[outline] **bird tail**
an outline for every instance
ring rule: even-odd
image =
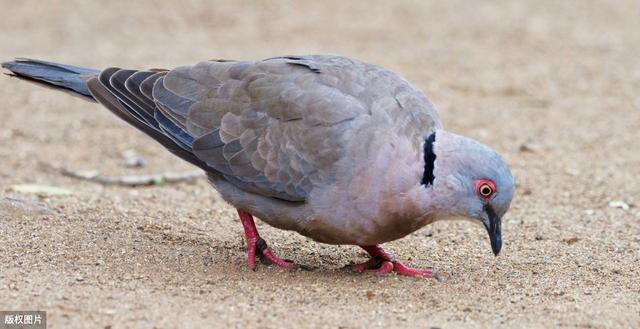
[[[95,100],[87,87],[86,81],[97,76],[101,71],[92,69],[50,62],[38,60],[22,58],[17,58],[16,60],[2,63],[2,67],[12,72],[13,75],[19,78],[40,84],[45,86],[70,92],[72,94],[91,100]]]

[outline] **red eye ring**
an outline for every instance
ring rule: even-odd
[[[493,181],[486,179],[480,179],[475,181],[475,185],[476,191],[479,196],[484,199],[488,199],[495,194],[497,190],[496,189],[495,184]]]

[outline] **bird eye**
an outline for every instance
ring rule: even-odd
[[[479,190],[480,195],[484,197],[487,197],[491,196],[494,192],[493,188],[486,183],[480,186],[478,192]]]
[[[488,179],[479,179],[474,181],[477,195],[480,197],[487,200],[494,195],[497,191],[495,184],[492,180]]]

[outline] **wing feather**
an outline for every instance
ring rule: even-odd
[[[122,70],[114,67],[103,71],[98,78],[100,88],[92,87],[99,93],[108,92],[113,98],[101,97],[114,112],[158,140],[173,152],[186,152],[189,160],[210,171],[219,173],[229,182],[246,191],[289,201],[304,201],[317,182],[329,183],[333,178],[333,166],[344,157],[345,147],[356,133],[363,133],[358,126],[376,113],[394,122],[396,127],[410,131],[435,130],[440,124],[437,113],[425,96],[396,75],[379,67],[338,56],[320,55],[278,57],[256,62],[209,61],[161,72]]]

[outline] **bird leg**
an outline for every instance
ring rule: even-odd
[[[371,273],[380,275],[395,272],[400,275],[413,277],[430,278],[433,276],[433,270],[429,269],[411,268],[396,259],[394,255],[388,252],[380,245],[376,245],[372,246],[360,246],[372,256],[367,262],[357,264],[349,265],[348,268],[354,271]]]
[[[255,270],[256,268],[256,255],[260,257],[263,260],[282,268],[293,269],[297,267],[292,261],[284,260],[275,255],[268,246],[265,240],[261,238],[257,230],[255,223],[251,214],[241,209],[237,209],[241,221],[243,226],[245,235],[247,242],[248,255],[247,262],[250,269]]]

